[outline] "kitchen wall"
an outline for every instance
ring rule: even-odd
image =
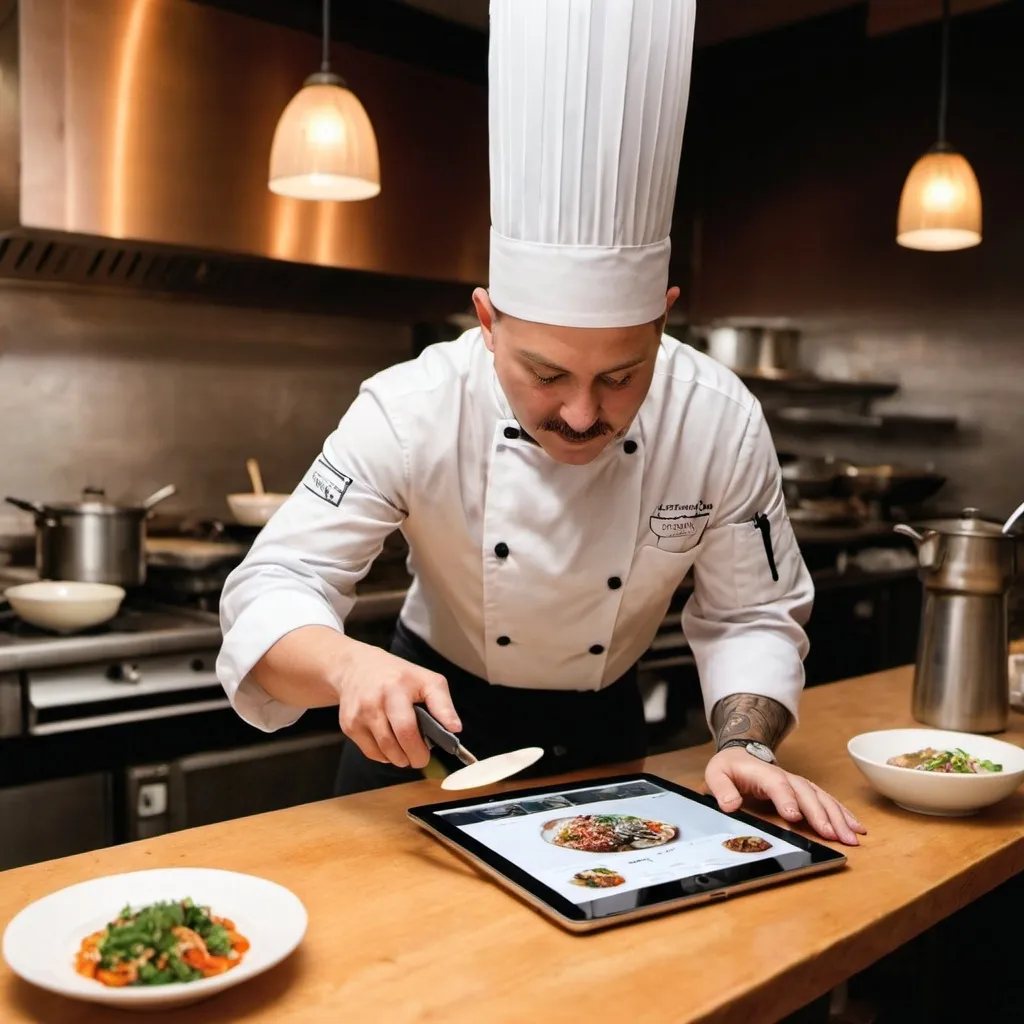
[[[824,374],[898,381],[901,392],[875,408],[958,416],[962,429],[954,435],[912,439],[898,434],[775,434],[779,448],[873,460],[934,464],[952,479],[941,497],[944,505],[974,504],[993,514],[1008,513],[1024,496],[1024,206],[1020,185],[1024,154],[1024,84],[1015,50],[1024,34],[1024,4],[1012,1],[952,20],[949,140],[969,158],[980,181],[984,206],[984,240],[978,248],[946,254],[904,250],[894,242],[899,193],[910,165],[935,141],[940,37],[937,23],[884,35],[870,36],[866,7],[854,8],[795,27],[697,52],[674,231],[674,277],[685,284],[688,315],[696,324],[734,316],[788,318],[804,329],[804,362]]]
[[[250,489],[244,461],[251,456],[259,459],[267,489],[291,491],[368,374],[410,356],[410,329],[404,324],[217,306],[127,293],[47,289],[0,283],[0,436],[3,440],[0,494],[47,500],[74,497],[85,484],[105,487],[109,495],[141,498],[169,481],[177,485],[180,493],[161,506],[161,511],[226,516],[225,493]],[[0,535],[32,532],[31,516],[0,504]]]

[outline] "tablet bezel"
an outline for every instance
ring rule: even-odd
[[[408,808],[408,817],[553,921],[573,932],[592,931],[770,886],[842,868],[848,862],[845,854],[792,831],[744,811],[722,812],[713,796],[699,793],[653,773],[638,772],[529,787],[483,796],[472,796]],[[811,863],[790,869],[779,864],[780,858],[763,858],[747,864],[635,890],[652,902],[623,911],[593,915],[593,905],[613,894],[577,905],[556,892],[522,868],[448,822],[442,812],[496,803],[509,803],[577,789],[604,788],[643,780],[711,809],[722,816],[757,829],[786,842],[811,855]],[[678,896],[679,888],[686,883],[686,891]],[[775,870],[764,870],[772,864]]]

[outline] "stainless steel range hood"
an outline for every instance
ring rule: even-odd
[[[333,297],[340,288],[375,304],[405,287],[405,305],[469,298],[469,286],[486,281],[488,196],[485,90],[474,84],[335,44],[334,65],[364,102],[377,133],[382,169],[382,195],[361,203],[311,203],[274,196],[266,187],[269,150],[278,115],[318,61],[318,42],[311,36],[183,0],[0,0],[0,276],[192,291],[279,292],[299,298]]]

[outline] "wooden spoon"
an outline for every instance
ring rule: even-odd
[[[249,458],[246,463],[246,467],[249,475],[253,491],[253,493],[261,495],[265,493],[258,462],[255,458]]]

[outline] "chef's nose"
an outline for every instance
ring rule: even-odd
[[[599,417],[599,403],[591,392],[586,389],[578,389],[569,400],[564,403],[560,411],[561,419],[573,430],[581,434],[592,427]]]

